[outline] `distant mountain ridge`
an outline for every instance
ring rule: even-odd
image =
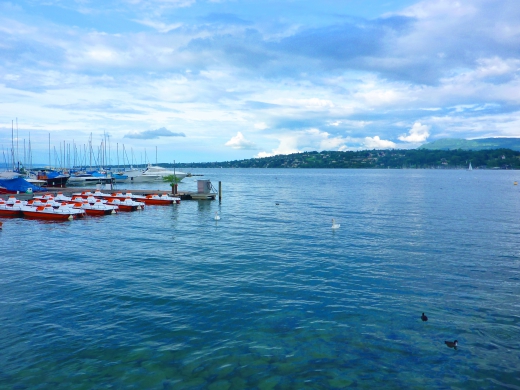
[[[422,145],[419,149],[438,150],[472,150],[476,151],[481,150],[504,149],[510,149],[516,151],[520,151],[520,138],[488,138],[469,140],[452,138],[440,139],[436,141]]]

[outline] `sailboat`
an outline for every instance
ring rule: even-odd
[[[468,171],[474,170],[473,169],[470,161],[468,169]]]

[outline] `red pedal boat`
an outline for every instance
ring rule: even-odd
[[[20,200],[18,200],[11,204],[8,204],[2,200],[0,200],[0,217],[13,218],[18,217],[22,217],[23,215],[21,210],[22,204]]]
[[[43,206],[25,206],[21,207],[24,218],[62,221],[71,220],[83,217],[86,213],[84,211],[75,209],[71,207],[65,207],[53,208],[50,204]]]

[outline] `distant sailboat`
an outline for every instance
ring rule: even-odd
[[[469,171],[473,170],[471,163],[470,161],[468,169]]]

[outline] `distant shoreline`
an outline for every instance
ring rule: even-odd
[[[293,168],[334,169],[468,169],[470,162],[473,170],[520,170],[520,152],[509,149],[477,150],[435,150],[421,149],[399,150],[387,150],[339,151],[305,152],[259,158],[218,162],[160,163],[154,164],[167,168],[176,169],[227,168]],[[131,166],[110,164],[103,167],[115,170],[127,168]],[[134,164],[133,168],[146,168],[147,164]],[[90,167],[74,167],[86,169]]]

